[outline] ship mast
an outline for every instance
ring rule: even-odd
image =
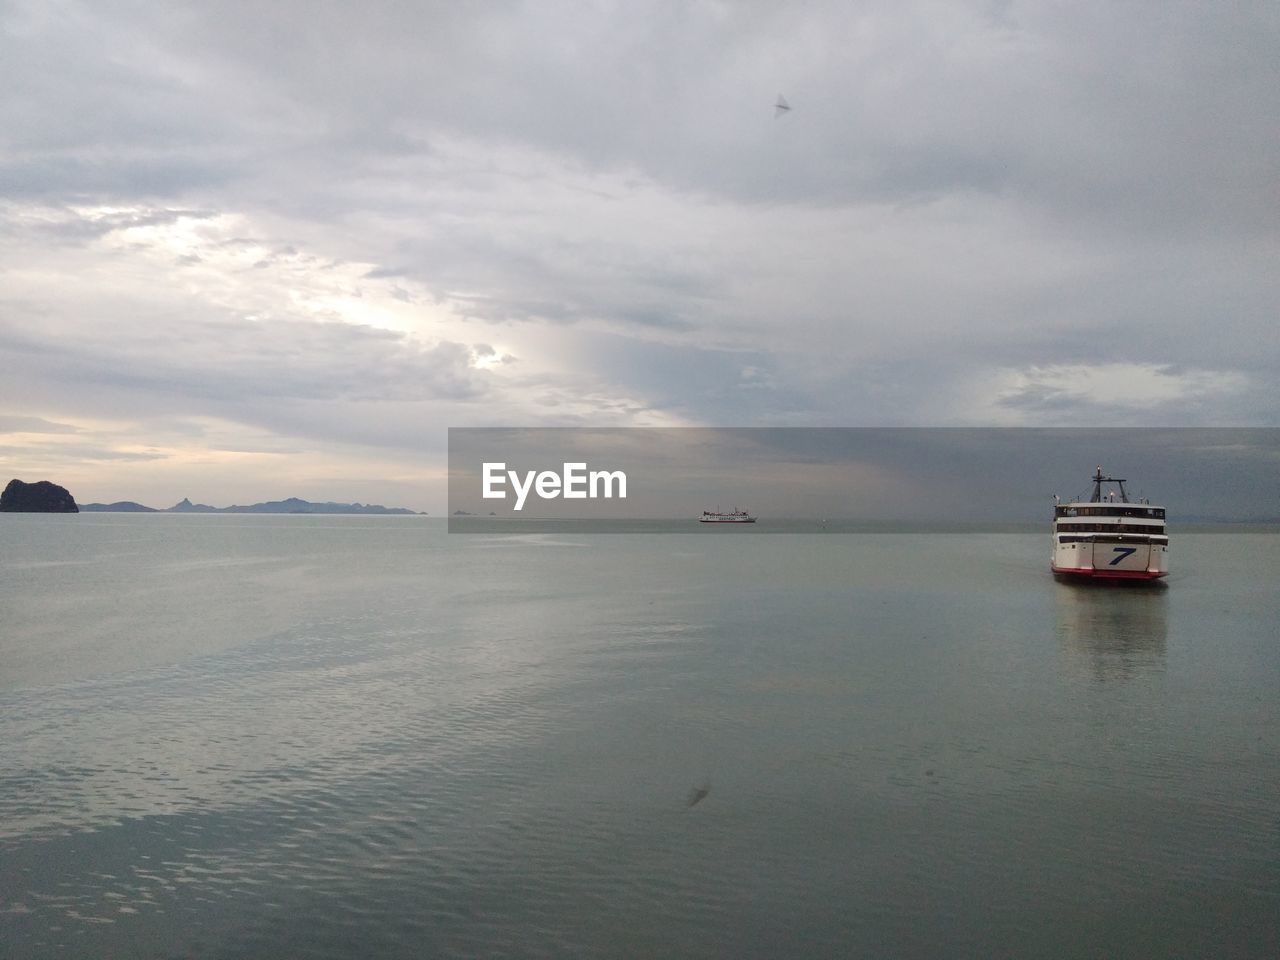
[[[1092,478],[1094,487],[1090,502],[1098,503],[1102,501],[1102,490],[1101,485],[1105,482],[1112,482],[1118,485],[1122,503],[1130,503],[1124,485],[1126,479],[1119,478],[1103,477],[1100,465],[1096,469],[1096,473]]]

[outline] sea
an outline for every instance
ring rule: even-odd
[[[85,515],[0,515],[0,956],[16,958],[1050,958],[1280,957],[1280,535],[1171,530],[1171,576],[1160,587],[1126,588],[1057,583],[1049,574],[1049,532],[807,532],[767,536],[750,529],[610,534],[519,527],[459,535],[432,517]]]

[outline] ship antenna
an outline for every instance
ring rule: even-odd
[[[1094,489],[1090,502],[1101,502],[1102,498],[1101,489],[1102,482],[1112,482],[1118,485],[1121,501],[1125,503],[1130,502],[1124,486],[1126,478],[1114,478],[1107,476],[1103,476],[1099,465],[1096,469],[1096,473],[1092,478],[1094,485]]]

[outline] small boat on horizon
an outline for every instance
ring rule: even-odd
[[[1143,499],[1131,502],[1124,486],[1126,479],[1103,476],[1099,465],[1092,479],[1093,491],[1089,501],[1055,502],[1052,538],[1051,571],[1059,579],[1153,581],[1168,575],[1168,538],[1165,526],[1166,510]],[[1117,489],[1104,493],[1103,483],[1115,484]]]
[[[716,511],[704,511],[698,521],[704,523],[756,523],[756,517],[751,516],[745,511],[734,510],[727,512],[721,512],[717,507]]]

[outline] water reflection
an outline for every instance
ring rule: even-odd
[[[1163,584],[1115,584],[1059,583],[1055,585],[1056,633],[1061,648],[1069,661],[1087,672],[1096,680],[1125,680],[1163,670],[1166,662],[1167,609],[1167,590]]]

